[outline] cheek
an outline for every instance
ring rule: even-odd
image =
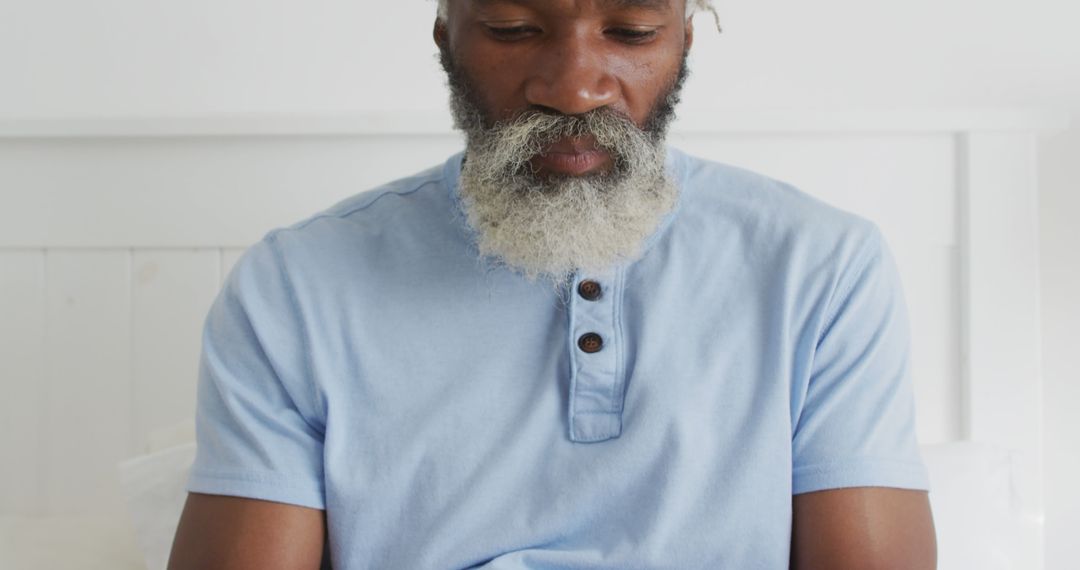
[[[470,80],[476,96],[484,103],[488,112],[495,114],[499,118],[504,118],[502,115],[524,107],[524,86],[526,78],[522,65],[512,57],[508,57],[493,50],[463,49],[458,52],[455,60],[460,70]]]
[[[662,96],[666,94],[668,87],[677,76],[681,59],[673,64],[666,58],[656,57],[628,60],[619,66],[617,77],[620,83],[627,110],[638,125],[642,125],[649,117]]]

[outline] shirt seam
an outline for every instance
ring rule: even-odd
[[[856,457],[850,459],[827,462],[822,462],[793,467],[793,473],[809,472],[816,474],[824,474],[859,470],[874,464],[886,464],[909,467],[917,471],[924,469],[924,463],[907,459],[902,459],[878,457]]]
[[[325,485],[322,481],[311,479],[310,484],[296,483],[294,479],[279,475],[263,475],[251,473],[241,473],[221,472],[192,469],[189,475],[195,479],[206,479],[226,481],[272,484],[281,487],[291,488],[299,490],[317,490],[321,492],[325,489]]]
[[[273,233],[286,230],[301,230],[318,220],[328,218],[344,219],[356,213],[371,207],[387,195],[406,196],[417,192],[430,185],[438,185],[443,179],[443,175],[434,175],[418,182],[414,185],[400,191],[390,188],[386,188],[365,203],[353,207],[342,212],[322,212],[292,226],[276,229]]]
[[[298,296],[290,278],[285,270],[285,264],[284,257],[275,245],[277,243],[276,234],[281,230],[276,230],[267,235],[267,243],[277,263],[280,276],[284,284],[291,309],[298,322],[304,356],[304,371],[309,388],[312,401],[316,406],[316,412],[325,415],[326,411],[326,403],[319,393],[318,384],[315,378],[311,352],[312,345],[308,329],[299,308]],[[325,420],[321,429],[314,426],[304,413],[300,413],[306,424],[318,433],[325,435]]]
[[[853,273],[851,278],[842,289],[837,289],[840,293],[830,298],[830,308],[821,330],[815,342],[815,346],[819,346],[830,331],[839,315],[841,308],[845,306],[849,300],[850,296],[856,285],[867,271],[872,263],[881,257],[883,251],[879,245],[880,237],[879,232],[873,231],[871,238],[875,244],[867,247],[871,250],[864,255],[864,259],[857,265],[858,269]]]
[[[578,434],[576,418],[578,414],[577,409],[577,391],[579,368],[578,363],[579,355],[576,349],[577,321],[575,308],[579,302],[577,296],[570,290],[570,300],[566,308],[568,316],[567,323],[568,328],[567,343],[569,354],[570,376],[568,400],[568,424],[570,439],[574,441],[582,441]],[[573,288],[578,276],[571,278],[569,286]]]
[[[623,412],[623,404],[622,399],[625,393],[625,379],[623,375],[623,358],[624,352],[623,348],[624,338],[621,323],[622,319],[621,298],[622,300],[624,267],[618,266],[613,281],[614,294],[612,300],[613,309],[612,314],[614,334],[615,362],[615,376],[612,383],[611,406],[612,412],[619,413]]]

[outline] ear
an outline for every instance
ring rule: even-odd
[[[436,19],[433,30],[433,38],[435,43],[440,50],[448,49],[448,31],[445,22],[440,19]]]

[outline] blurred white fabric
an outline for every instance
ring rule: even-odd
[[[0,515],[0,570],[126,570],[165,569],[177,523],[187,494],[184,488],[188,470],[194,459],[194,420],[190,419],[149,434],[143,448],[146,453],[119,463],[116,468],[126,498],[129,521],[110,513],[42,516]]]
[[[188,472],[195,458],[195,442],[189,442],[125,461],[118,466],[130,514],[135,528],[136,540],[146,560],[147,568],[154,570],[166,568],[173,538],[187,495],[185,487]]]
[[[195,458],[194,421],[190,420],[149,434],[147,446],[148,454],[132,458],[122,462],[117,466],[129,512],[134,525],[137,543],[145,558],[148,570],[166,569],[174,535],[187,495],[185,487],[189,470]]]
[[[1023,497],[1018,496],[1014,476],[1013,455],[1003,448],[968,442],[957,442],[923,446],[921,450],[930,475],[931,485],[930,498],[938,540],[938,569],[943,570],[988,570],[1023,569],[1031,567],[1020,560],[1022,549],[1017,537],[1022,514]]]

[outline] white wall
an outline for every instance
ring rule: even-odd
[[[393,109],[441,110],[445,98],[430,39],[432,2],[411,0],[389,2],[197,0],[174,2],[143,0],[2,0],[0,12],[0,119],[253,113],[343,113]],[[1080,41],[1073,28],[1080,19],[1080,4],[1074,0],[911,0],[904,2],[762,0],[742,2],[718,1],[726,32],[717,37],[706,15],[698,18],[698,40],[684,105],[696,109],[964,107],[1026,106],[1068,111],[1080,118]],[[1071,217],[1080,210],[1080,127],[1041,141],[1042,275],[1046,431],[1047,569],[1072,567],[1071,541],[1080,529],[1080,493],[1073,482],[1080,480],[1080,428],[1071,409],[1079,395],[1076,325],[1080,320],[1075,291],[1080,290],[1077,233]]]
[[[429,0],[362,1],[330,0],[189,0],[181,3],[156,0],[4,0],[0,7],[1,116],[192,114],[219,112],[342,112],[371,109],[442,109],[444,97],[430,36],[434,4]],[[707,15],[699,16],[694,75],[685,102],[693,107],[1004,106],[1074,107],[1080,103],[1080,46],[1073,26],[1080,16],[1076,0],[909,0],[902,2],[855,0],[766,0],[746,1],[716,0],[726,31],[718,38]]]
[[[1080,361],[1077,357],[1077,348],[1080,344],[1080,253],[1080,232],[1077,228],[1077,216],[1080,211],[1080,128],[1047,138],[1042,141],[1041,194],[1040,205],[1041,227],[1044,383],[1044,463],[1046,502],[1046,552],[1049,568],[1076,567],[1075,539],[1080,526],[1080,496],[1075,483],[1080,480],[1080,432],[1077,425],[1076,405],[1080,400]]]

